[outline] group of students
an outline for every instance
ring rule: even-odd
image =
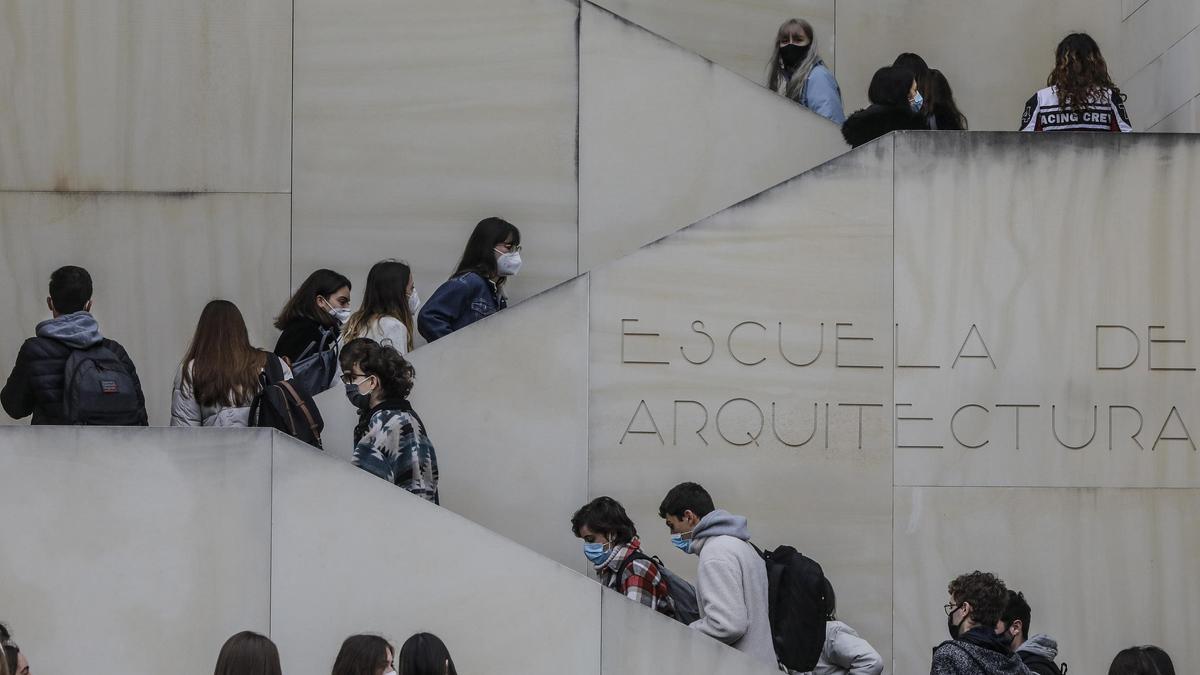
[[[673,547],[699,557],[696,583],[693,587],[644,550],[635,525],[619,502],[603,495],[580,508],[571,519],[572,533],[582,541],[583,552],[602,585],[766,663],[792,673],[788,660],[797,656],[787,643],[804,641],[804,637],[789,631],[804,630],[803,622],[783,623],[789,613],[780,603],[804,604],[803,582],[788,579],[789,571],[768,569],[778,563],[752,543],[747,519],[716,508],[711,495],[699,484],[686,482],[671,488],[658,508],[670,533]],[[992,573],[976,571],[956,577],[948,586],[950,602],[944,606],[950,639],[935,647],[930,675],[1066,675],[1067,666],[1057,664],[1057,642],[1047,634],[1030,635],[1031,609],[1023,594],[1009,589]],[[814,610],[824,629],[824,638],[804,666],[815,675],[879,675],[886,667],[878,652],[850,626],[836,618],[836,595],[828,578],[813,562]],[[1176,675],[1168,654],[1156,646],[1138,646],[1118,652],[1108,671],[1109,675]],[[787,584],[801,584],[798,591],[780,591]]]
[[[282,331],[272,353],[252,345],[243,315],[233,302],[217,298],[204,307],[174,380],[171,408],[171,426],[214,427],[270,426],[264,411],[276,400],[267,395],[279,389],[284,407],[294,404],[298,421],[288,418],[293,427],[273,425],[320,447],[321,418],[312,397],[340,382],[360,417],[353,433],[353,464],[436,503],[438,475],[436,454],[423,422],[409,402],[416,371],[404,357],[413,347],[414,331],[432,342],[507,307],[503,286],[521,268],[520,230],[509,222],[493,217],[479,221],[469,238],[456,269],[423,306],[415,289],[411,267],[402,261],[384,260],[371,267],[359,309],[352,311],[351,283],[346,276],[325,268],[312,273],[286,302],[274,324]],[[103,337],[92,313],[92,276],[82,267],[66,266],[51,274],[47,304],[53,318],[37,324],[34,337],[25,341],[0,395],[4,410],[16,420],[32,415],[32,424],[90,424],[144,426],[148,424],[144,395],[134,363],[120,343]]]
[[[767,87],[841,126],[844,140],[854,148],[896,130],[967,130],[969,121],[956,104],[949,82],[941,70],[931,69],[923,58],[914,53],[901,54],[892,65],[875,71],[868,90],[869,106],[846,117],[838,83],[818,53],[813,25],[801,19],[789,19],[779,26],[764,82]],[[1055,66],[1047,80],[1047,85],[1027,101],[1019,128],[1023,131],[1093,131],[1126,132],[1133,131],[1124,105],[1125,95],[1115,86],[1096,40],[1085,33],[1073,33],[1062,39],[1055,51]]]

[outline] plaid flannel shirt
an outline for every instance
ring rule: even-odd
[[[609,588],[616,590],[631,599],[669,616],[674,616],[674,608],[669,593],[668,586],[656,563],[651,560],[637,559],[628,564],[618,578],[618,573],[627,558],[636,551],[640,551],[640,542],[635,538],[630,544],[616,545],[611,556],[595,569],[602,583]]]

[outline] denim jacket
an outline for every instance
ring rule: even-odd
[[[840,126],[846,121],[839,86],[833,75],[822,62],[816,64],[810,73],[800,94],[800,98],[798,102],[818,114],[829,119]]]
[[[473,271],[452,278],[440,285],[420,310],[418,318],[418,331],[427,341],[431,342],[507,307],[507,301],[495,283]]]

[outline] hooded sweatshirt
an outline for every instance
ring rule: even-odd
[[[692,623],[691,627],[773,666],[777,664],[768,612],[768,582],[765,562],[749,543],[750,537],[746,518],[733,515],[723,510],[714,510],[702,518],[692,532],[691,552],[699,556],[698,576],[696,585],[701,618]]]
[[[960,635],[958,639],[942,643],[934,652],[931,670],[931,675],[1029,675],[1029,671],[1018,656],[1009,651],[1009,645],[992,629],[985,626],[978,626]]]
[[[19,351],[15,365],[0,395],[4,410],[13,418],[20,419],[33,413],[32,424],[62,424],[62,402],[66,361],[73,350],[86,349],[103,343],[125,366],[137,386],[137,395],[141,409],[139,425],[146,425],[144,398],[133,362],[121,345],[102,336],[95,318],[89,312],[80,311],[41,322],[35,328],[36,337],[26,340]]]
[[[1060,675],[1060,668],[1055,662],[1058,652],[1056,640],[1047,634],[1035,634],[1020,646],[1016,652],[1029,670],[1036,675]]]

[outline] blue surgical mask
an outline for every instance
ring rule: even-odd
[[[683,534],[673,534],[671,537],[671,541],[674,546],[685,553],[691,553],[691,540],[685,539]]]
[[[600,565],[608,558],[609,553],[605,548],[605,544],[601,543],[583,543],[584,556],[594,565]]]
[[[915,113],[920,111],[923,105],[924,100],[920,92],[918,90],[915,94],[910,104],[913,111]]]

